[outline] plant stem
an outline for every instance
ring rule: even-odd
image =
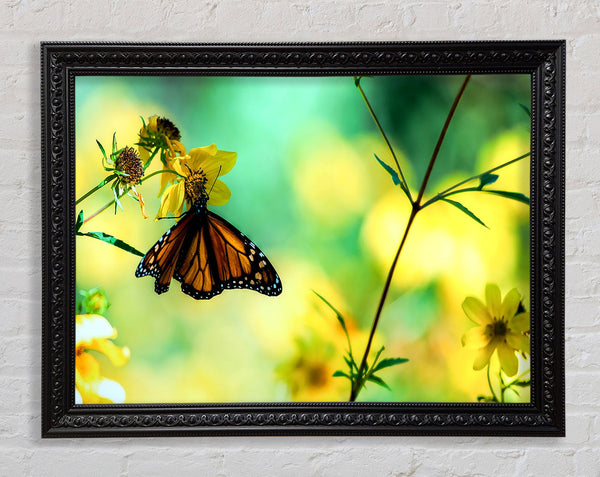
[[[82,224],[84,224],[88,222],[110,207],[115,203],[115,200],[113,199],[83,221]],[[146,180],[158,174],[165,173],[172,173],[180,177],[184,177],[173,170],[164,169],[162,170],[156,171],[141,179],[140,183],[142,183]],[[127,190],[119,195],[119,199],[125,195],[129,191]],[[81,200],[84,198],[80,199]]]
[[[366,96],[358,78],[355,77],[356,86],[360,92],[367,107],[378,128],[378,129],[384,140],[395,162],[399,172],[401,179],[404,184],[405,188],[403,188],[406,192],[410,202],[413,203],[413,199],[409,188],[406,180],[404,176],[398,160],[392,147],[381,125]]]
[[[490,390],[495,401],[495,402],[499,402],[499,401],[491,383],[490,376],[490,364],[488,361],[487,370],[487,379]]]
[[[112,174],[108,176],[104,179],[104,180],[90,190],[78,199],[77,199],[75,204],[77,205],[78,204],[86,198],[110,182],[118,176],[116,174]]]
[[[470,79],[472,76],[467,74],[449,112],[439,137],[433,152],[420,189],[415,204],[419,207],[434,165],[449,126],[459,102]]]
[[[388,273],[386,280],[373,322],[365,351],[358,372],[358,378],[351,390],[349,401],[355,401],[363,386],[363,377],[376,328],[377,328],[383,308],[400,255],[415,217],[421,208],[420,204],[441,146],[452,118],[455,112],[459,102],[472,75],[467,75],[459,91],[449,112],[435,147],[418,194],[416,201],[412,203],[412,209],[401,241]]]
[[[367,358],[369,354],[374,336],[389,289],[395,268],[408,235],[410,229],[415,217],[418,212],[417,208],[413,207],[410,215],[401,241],[389,271],[382,293],[372,326],[365,351],[359,368],[357,385],[352,387],[349,401],[355,401],[362,387],[362,379],[366,366]]]
[[[448,193],[461,186],[471,181],[478,179],[487,174],[489,174],[495,171],[512,164],[529,156],[530,156],[530,152],[520,156],[507,162],[495,167],[488,170],[482,173],[468,178],[456,184],[437,194],[432,198],[423,204],[421,208],[425,208],[438,200],[443,196],[449,195]]]

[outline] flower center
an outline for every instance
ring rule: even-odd
[[[157,120],[157,131],[158,133],[167,137],[171,140],[180,141],[181,137],[179,129],[173,124],[173,122],[168,119],[163,117],[163,118],[159,117]]]
[[[496,336],[505,336],[507,331],[507,329],[506,322],[502,320],[494,320],[493,325],[493,335]]]
[[[144,174],[144,170],[142,162],[136,150],[131,147],[125,147],[121,153],[120,153],[115,162],[115,167],[117,171],[127,174],[126,176],[119,176],[121,181],[131,185],[134,185],[139,183]]]
[[[202,198],[206,198],[207,196],[206,188],[207,178],[202,170],[198,170],[190,173],[186,178],[184,184],[186,197],[192,204]]]

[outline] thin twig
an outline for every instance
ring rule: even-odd
[[[356,86],[360,92],[366,105],[380,132],[395,162],[404,186],[402,189],[405,191],[408,198],[412,205],[413,199],[409,188],[398,160],[389,140],[388,140],[387,136],[382,128],[380,123],[368,100],[360,83],[359,78],[355,77],[355,82]]]
[[[460,89],[449,112],[433,152],[416,200],[412,205],[412,209],[401,241],[395,256],[390,267],[375,316],[373,322],[368,340],[358,373],[358,380],[351,390],[349,401],[355,401],[362,388],[363,384],[362,378],[365,370],[375,331],[379,322],[381,314],[399,258],[410,229],[415,218],[420,209],[420,202],[422,198],[441,146],[452,118],[455,112],[459,102],[472,75],[467,75],[464,80]]]

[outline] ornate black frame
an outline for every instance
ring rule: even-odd
[[[42,437],[201,435],[364,435],[526,435],[565,436],[564,359],[564,275],[565,41],[515,41],[509,42],[341,43],[318,44],[189,44],[41,43],[42,190]],[[74,404],[75,227],[74,218],[74,79],[76,75],[305,75],[463,74],[470,73],[530,73],[532,88],[531,201],[531,230],[532,398],[530,404],[443,403],[296,403],[172,404],[80,406]]]

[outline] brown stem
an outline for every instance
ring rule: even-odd
[[[352,387],[349,401],[354,401],[358,395],[362,386],[362,376],[366,367],[366,363],[371,347],[375,331],[377,327],[381,314],[391,283],[394,271],[412,224],[419,209],[413,207],[410,215],[401,241],[389,271],[382,293],[370,333],[365,351],[359,368],[357,386]]]
[[[419,207],[436,160],[450,123],[455,112],[459,102],[472,75],[467,75],[455,99],[449,112],[439,137],[433,152],[420,189],[415,204]]]
[[[388,273],[387,277],[371,329],[369,337],[358,372],[357,380],[351,390],[349,401],[355,401],[363,385],[363,375],[365,371],[367,360],[371,347],[373,339],[390,286],[393,275],[409,231],[416,216],[421,208],[420,204],[440,149],[448,128],[459,102],[472,75],[467,75],[451,107],[433,152],[416,200],[412,205],[412,209],[401,241]]]

